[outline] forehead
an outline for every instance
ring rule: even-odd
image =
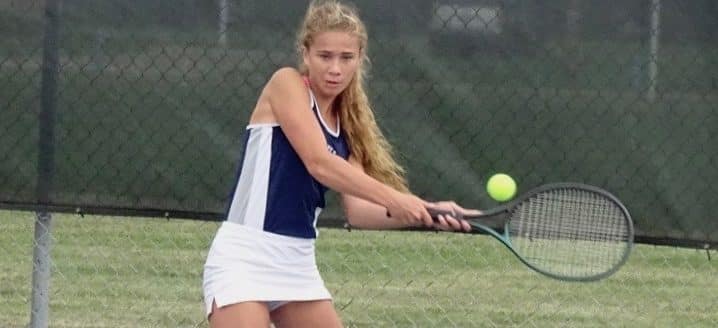
[[[352,33],[335,31],[319,32],[313,37],[313,41],[310,47],[314,50],[319,51],[344,52],[358,52],[360,42],[358,37]]]

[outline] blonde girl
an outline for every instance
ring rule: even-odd
[[[217,231],[204,266],[204,291],[206,310],[211,327],[267,327],[272,323],[277,327],[341,327],[341,323],[316,265],[314,244],[318,234],[315,223],[325,204],[324,194],[329,188],[340,193],[346,216],[351,226],[367,229],[388,229],[415,226],[426,226],[444,230],[470,230],[468,223],[449,216],[440,216],[435,222],[428,213],[426,207],[438,207],[469,215],[477,211],[462,208],[453,202],[431,203],[409,193],[401,166],[393,159],[391,148],[377,125],[364,87],[367,64],[367,32],[355,9],[338,1],[327,0],[311,2],[298,34],[297,47],[300,60],[299,68],[281,68],[272,75],[259,97],[246,130],[245,149],[226,220]]]

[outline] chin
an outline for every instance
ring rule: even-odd
[[[341,88],[337,87],[338,88],[328,88],[321,91],[327,96],[330,96],[335,97],[342,93],[341,92],[345,90],[345,88]]]

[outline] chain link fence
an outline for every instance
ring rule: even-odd
[[[451,199],[486,209],[495,205],[482,191],[487,177],[500,170],[516,177],[521,192],[546,182],[577,181],[604,187],[623,199],[635,219],[638,242],[660,245],[687,246],[691,249],[640,246],[624,270],[609,282],[577,286],[548,282],[523,271],[500,247],[481,238],[411,232],[359,232],[325,228],[318,242],[320,267],[348,326],[625,326],[717,325],[715,288],[716,262],[709,258],[718,241],[718,223],[710,206],[716,202],[718,115],[718,5],[714,1],[634,0],[611,4],[592,0],[532,1],[450,1],[355,1],[369,28],[372,64],[369,91],[379,122],[405,164],[413,191],[429,199]],[[0,0],[0,208],[73,214],[35,217],[27,212],[0,212],[0,299],[0,325],[14,327],[47,323],[57,327],[140,326],[205,326],[201,304],[201,267],[213,233],[224,213],[242,149],[242,135],[260,88],[276,68],[295,65],[294,34],[308,1],[190,0],[172,1]],[[336,199],[319,222],[326,228],[344,223]]]

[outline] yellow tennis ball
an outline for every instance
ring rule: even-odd
[[[487,191],[490,196],[497,201],[502,202],[507,201],[514,197],[517,189],[515,181],[508,175],[503,173],[499,173],[490,177],[487,183]]]

